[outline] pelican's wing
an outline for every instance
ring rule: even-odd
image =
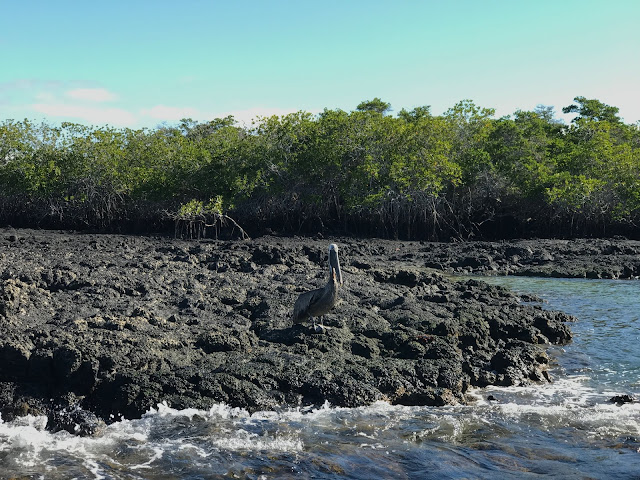
[[[311,291],[302,293],[298,298],[294,304],[293,321],[299,323],[309,318],[309,313],[311,306],[315,304],[321,297],[323,289],[316,289]]]

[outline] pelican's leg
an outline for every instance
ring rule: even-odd
[[[324,316],[320,316],[320,324],[318,325],[314,323],[314,331],[317,333],[326,333],[328,328],[330,327],[324,326]]]

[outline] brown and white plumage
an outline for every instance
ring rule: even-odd
[[[295,302],[293,314],[293,319],[294,323],[301,323],[306,320],[310,319],[314,319],[314,330],[323,330],[323,327],[317,328],[315,321],[315,317],[320,317],[321,325],[323,324],[322,317],[334,307],[338,299],[338,288],[343,284],[341,271],[338,256],[338,246],[332,243],[329,247],[329,278],[327,283],[323,288],[319,288],[311,291],[302,293]]]

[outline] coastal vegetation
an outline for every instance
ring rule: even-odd
[[[9,120],[0,123],[0,223],[20,227],[64,228],[130,232],[173,231],[186,236],[218,235],[222,227],[238,235],[263,233],[310,234],[326,231],[378,237],[434,240],[542,236],[569,237],[622,235],[640,237],[640,124],[625,124],[618,115],[618,108],[578,96],[562,112],[576,115],[568,125],[555,118],[552,107],[539,106],[533,111],[517,111],[512,115],[496,119],[494,109],[481,107],[469,100],[461,101],[441,115],[433,115],[428,105],[391,114],[391,106],[378,98],[360,103],[353,112],[330,108],[317,115],[305,112],[256,119],[251,125],[239,125],[232,116],[201,123],[187,118],[177,125],[138,130],[66,123],[55,125]]]

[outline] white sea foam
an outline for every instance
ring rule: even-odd
[[[250,426],[255,425],[257,420],[263,420],[271,422],[287,421],[286,414],[275,412],[259,412],[253,415],[244,409],[232,407],[222,403],[213,405],[209,410],[187,409],[180,410],[172,408],[165,403],[161,403],[155,408],[150,410],[139,420],[128,421],[131,425],[153,423],[182,419],[194,422],[197,417],[211,426],[207,435],[200,434],[198,440],[216,449],[233,451],[240,450],[294,451],[299,451],[303,449],[303,445],[300,439],[292,435],[283,435],[276,432],[258,432],[250,431]],[[170,445],[165,443],[164,448],[190,449],[203,458],[208,455],[204,449],[193,444],[185,443],[178,444],[174,443]]]
[[[209,419],[223,419],[246,418],[251,416],[247,410],[240,408],[231,407],[223,403],[215,404],[208,410],[202,410],[190,408],[181,410],[170,407],[166,402],[161,402],[156,408],[152,408],[146,413],[144,417],[156,416],[161,418],[180,417],[185,417],[192,419],[196,416]]]
[[[138,420],[123,420],[107,426],[101,435],[92,437],[78,437],[65,432],[52,433],[45,430],[47,417],[26,416],[10,422],[0,421],[0,452],[7,452],[14,468],[18,470],[38,467],[49,472],[56,472],[60,458],[66,458],[78,465],[83,465],[87,476],[94,479],[112,478],[102,465],[107,464],[114,468],[127,468],[133,471],[148,470],[165,455],[180,452],[184,456],[205,459],[220,451],[300,452],[305,447],[294,429],[281,432],[272,427],[259,431],[252,430],[252,418],[246,410],[232,408],[222,404],[213,406],[208,410],[185,409],[180,411],[161,403]],[[181,426],[188,427],[197,420],[204,425],[194,436],[181,436]],[[264,417],[277,416],[276,412],[265,412]],[[118,448],[126,450],[127,454],[117,454]]]
[[[96,478],[103,478],[97,471],[96,446],[99,446],[98,450],[110,450],[116,442],[108,436],[91,438],[74,436],[66,432],[51,433],[45,430],[47,419],[42,416],[27,416],[18,418],[10,422],[4,422],[0,420],[0,451],[9,453],[12,460],[17,466],[27,468],[42,465],[48,470],[53,468],[50,464],[55,457],[57,452],[63,452],[68,456],[75,457],[82,460],[88,471],[93,472]]]
[[[51,433],[46,431],[46,417],[25,417],[9,422],[0,421],[0,452],[8,452],[15,467],[57,473],[61,457],[83,466],[86,478],[114,478],[113,469],[139,473],[153,472],[177,456],[194,464],[202,464],[204,471],[223,457],[249,452],[278,455],[284,453],[299,455],[308,450],[340,440],[359,448],[378,450],[398,445],[429,441],[453,445],[486,436],[511,435],[512,429],[531,428],[556,434],[556,430],[574,431],[593,441],[631,436],[640,438],[640,404],[634,403],[618,406],[607,401],[615,392],[593,390],[587,377],[566,377],[546,386],[491,388],[469,392],[478,398],[473,405],[440,407],[409,407],[380,402],[357,408],[334,407],[328,404],[316,409],[304,408],[250,413],[246,410],[217,403],[207,410],[173,408],[163,402],[138,419],[120,421],[107,426],[101,435],[92,437],[76,437],[65,432]],[[488,401],[489,394],[498,400]]]
[[[597,391],[589,385],[589,378],[585,376],[565,377],[545,386],[491,388],[481,392],[474,392],[478,399],[476,407],[480,413],[493,418],[501,418],[506,421],[529,425],[544,431],[553,431],[559,429],[566,429],[583,432],[587,438],[598,440],[640,436],[640,403],[636,402],[622,405],[613,404],[610,399],[620,392],[606,391]],[[497,401],[485,400],[491,394]]]

